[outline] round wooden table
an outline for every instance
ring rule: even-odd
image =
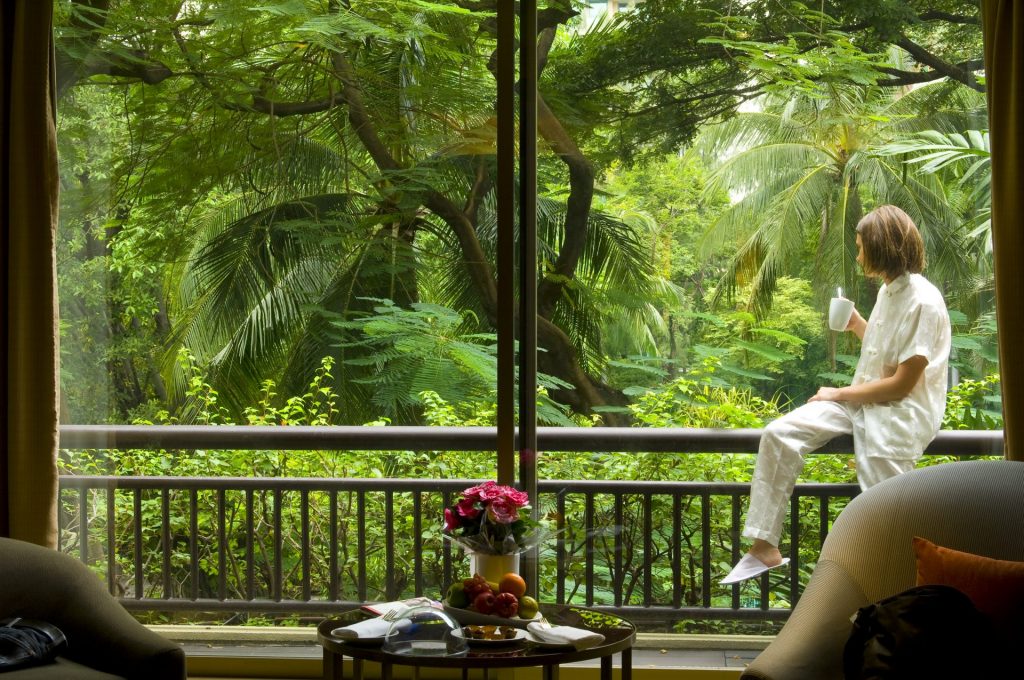
[[[379,644],[351,643],[333,637],[330,631],[340,626],[349,625],[369,616],[365,611],[356,609],[320,623],[317,629],[318,640],[323,649],[325,680],[343,680],[343,661],[346,656],[353,660],[353,680],[363,680],[363,661],[380,662],[382,680],[392,680],[392,665],[419,667],[461,669],[463,680],[468,680],[469,669],[484,669],[485,679],[489,668],[543,667],[543,680],[557,680],[560,664],[600,659],[602,680],[612,680],[613,654],[620,654],[621,680],[631,680],[631,652],[636,633],[634,624],[620,617],[584,607],[561,605],[544,605],[541,609],[543,615],[553,625],[566,625],[598,632],[606,637],[600,645],[577,651],[570,647],[555,648],[536,645],[528,640],[509,645],[485,646],[471,646],[467,654],[460,656],[417,656],[392,654],[382,650]]]

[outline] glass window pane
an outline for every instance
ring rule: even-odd
[[[437,424],[451,417],[467,422],[494,400],[493,301],[495,85],[489,66],[496,40],[490,12],[464,10],[452,2],[273,3],[258,6],[238,1],[171,3],[138,1],[112,3],[108,11],[69,1],[57,2],[57,38],[61,54],[60,145],[63,184],[60,263],[65,419],[79,423],[121,422],[275,424]]]

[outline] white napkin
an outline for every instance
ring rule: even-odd
[[[331,635],[342,640],[371,639],[374,638],[383,638],[390,628],[393,622],[380,617],[376,617],[357,622],[346,626],[336,628],[331,631]],[[400,621],[400,626],[409,624],[409,619],[404,619]]]
[[[539,622],[531,622],[526,628],[533,636],[544,643],[571,646],[578,650],[586,649],[597,645],[604,641],[604,635],[587,630],[564,625],[552,626]]]

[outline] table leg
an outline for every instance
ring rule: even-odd
[[[381,680],[392,680],[392,664],[388,662],[381,662]]]
[[[549,664],[543,666],[543,680],[558,680],[559,670],[559,666],[556,664]]]
[[[602,680],[612,680],[613,663],[612,665],[613,657],[611,654],[601,657],[600,678]]]
[[[336,659],[334,654],[325,648],[323,652],[323,676],[324,680],[338,680],[339,676],[337,675],[336,664]]]
[[[621,680],[631,680],[632,672],[632,648],[627,648],[621,652]]]

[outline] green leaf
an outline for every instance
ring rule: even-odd
[[[765,344],[752,342],[739,339],[733,340],[734,346],[752,352],[772,361],[783,362],[794,358],[794,355]]]
[[[721,369],[736,375],[756,380],[760,380],[767,381],[772,379],[771,376],[755,371],[745,369],[735,365],[723,363]]]
[[[954,309],[949,309],[948,314],[952,325],[964,325],[968,323],[968,317],[962,312],[958,310]]]
[[[951,345],[956,348],[975,351],[982,349],[982,344],[976,339],[970,336],[958,335],[953,335],[951,339]]]
[[[750,333],[754,334],[763,335],[782,341],[800,346],[805,345],[807,341],[790,333],[775,329],[758,327],[750,329]]]

